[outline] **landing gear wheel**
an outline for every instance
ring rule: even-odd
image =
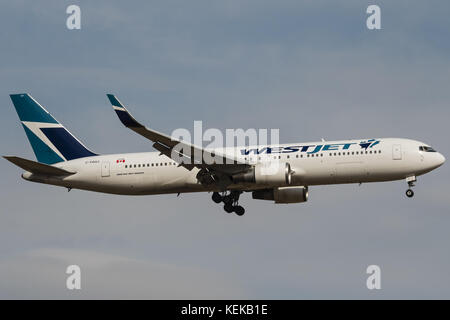
[[[221,195],[217,192],[213,192],[212,196],[212,200],[216,203],[218,203],[222,202],[223,199]]]
[[[228,213],[232,213],[234,209],[233,205],[230,203],[229,204],[225,204],[224,206],[224,210]]]
[[[228,204],[232,205],[234,199],[233,198],[231,195],[227,195],[223,197],[222,200],[224,203],[224,204],[228,205]]]
[[[234,213],[235,211],[236,215],[240,216],[244,215],[245,211],[245,209],[241,206],[235,206],[234,209]]]
[[[408,189],[406,192],[406,196],[410,198],[414,196],[414,193],[412,189]]]

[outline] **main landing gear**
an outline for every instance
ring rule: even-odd
[[[414,193],[412,189],[411,188],[415,186],[416,178],[415,176],[410,176],[412,177],[407,177],[406,180],[408,184],[409,188],[406,192],[406,196],[410,198],[414,196]]]
[[[243,207],[238,204],[239,198],[242,191],[232,191],[228,193],[223,192],[222,194],[221,194],[217,192],[213,192],[212,199],[215,203],[219,203],[223,202],[224,204],[224,210],[228,213],[232,213],[233,211],[236,215],[240,216],[244,215],[245,211]]]

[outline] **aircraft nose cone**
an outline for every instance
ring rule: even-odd
[[[425,157],[425,163],[424,163],[427,170],[430,171],[435,169],[439,167],[444,163],[446,159],[445,158],[442,154],[436,152],[430,153],[432,152],[428,153],[427,153]]]
[[[439,152],[438,157],[438,161],[437,159],[438,163],[438,166],[441,166],[446,161],[445,157],[441,154]]]
[[[441,166],[445,161],[446,160],[444,156],[443,155],[439,153],[435,153],[430,159],[429,163],[430,167],[432,170],[437,168]]]

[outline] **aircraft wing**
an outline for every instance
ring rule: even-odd
[[[60,176],[71,175],[75,172],[70,172],[60,168],[26,159],[14,156],[2,156],[7,160],[11,162],[17,166],[25,170],[34,174],[44,175],[51,176]]]
[[[120,120],[126,127],[145,137],[153,142],[153,147],[163,154],[177,162],[182,166],[190,170],[195,167],[202,168],[209,172],[212,171],[224,174],[231,174],[244,171],[251,167],[250,165],[224,155],[215,154],[202,148],[186,142],[175,139],[167,135],[146,127],[138,122],[129,112],[121,102],[113,94],[106,94]],[[203,160],[206,159],[216,159],[215,163],[207,163]]]

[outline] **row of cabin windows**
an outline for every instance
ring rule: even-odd
[[[368,150],[364,151],[360,151],[362,152],[357,151],[347,152],[333,152],[335,153],[330,152],[328,156],[340,156],[351,155],[376,154],[380,154],[382,150],[366,151]],[[163,163],[153,163],[141,164],[125,165],[125,168],[136,168],[147,167],[170,166],[178,164],[175,162],[165,162]],[[305,158],[314,157],[323,157],[323,153],[318,153],[314,154],[306,154]],[[301,153],[299,157],[298,153],[295,157],[296,158],[302,158],[305,156]],[[273,159],[281,159],[281,156],[274,156]],[[290,160],[290,155],[287,155],[286,158]],[[258,160],[261,160],[261,157],[258,157]],[[244,160],[248,160],[247,156]],[[250,162],[254,159],[250,158]]]
[[[168,166],[172,166],[176,165],[176,162],[165,162],[163,163],[151,163],[141,164],[125,165],[125,168],[134,168],[149,167]]]
[[[366,151],[368,150],[364,151],[360,151],[344,152],[333,152],[335,153],[330,152],[328,156],[338,156],[353,155],[374,154],[380,154],[381,150]],[[323,157],[323,153],[317,153],[315,154],[307,154],[306,153],[305,158],[314,157]],[[294,157],[297,158],[302,158],[305,156],[302,154],[298,155],[298,154]],[[281,156],[274,156],[273,159],[281,159]],[[290,155],[287,155],[285,158],[290,159]],[[250,162],[254,159],[250,157]],[[261,160],[261,157],[258,157],[258,160]],[[244,160],[248,160],[247,156]]]

